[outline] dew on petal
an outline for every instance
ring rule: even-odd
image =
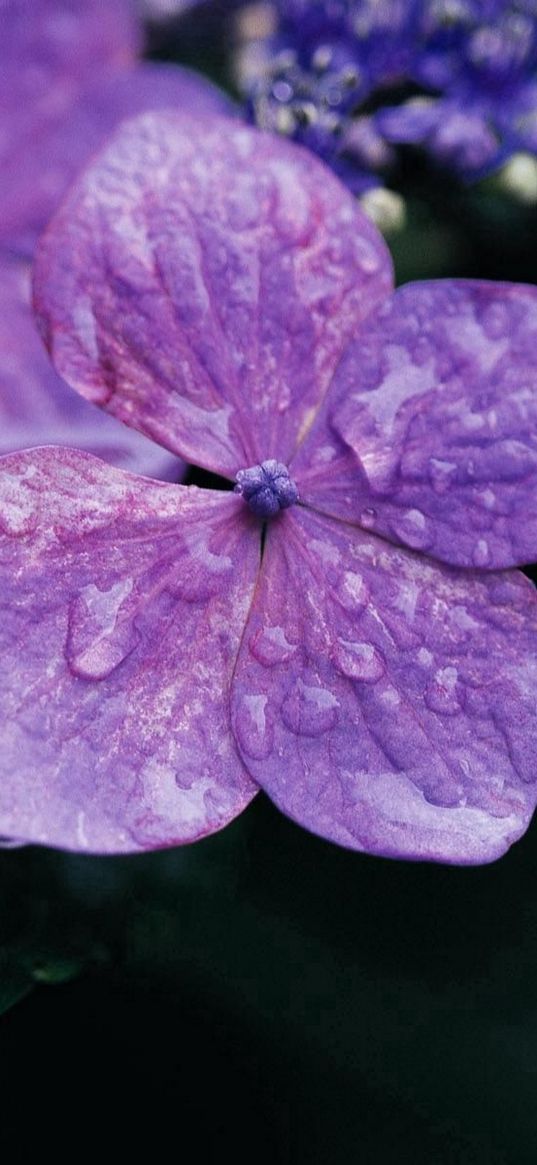
[[[255,760],[267,759],[272,752],[273,744],[273,734],[266,717],[267,696],[262,694],[242,695],[235,718],[235,729],[240,746],[246,755]]]
[[[138,642],[138,636],[130,620],[119,621],[120,608],[132,590],[132,579],[117,581],[109,590],[102,591],[93,584],[86,586],[72,604],[69,613],[69,632],[66,650],[66,658],[71,671],[82,678],[97,680],[104,679],[128,657]]]
[[[206,570],[214,574],[221,574],[229,572],[232,568],[232,561],[229,556],[222,554],[216,554],[211,551],[206,541],[196,532],[185,535],[185,542],[191,557],[196,561]]]
[[[326,540],[314,539],[308,541],[308,550],[320,558],[324,566],[337,566],[340,561],[340,553],[337,548],[330,542]]]
[[[379,269],[380,265],[380,261],[376,253],[375,253],[371,247],[366,253],[365,245],[363,249],[364,252],[360,261],[360,265],[363,271],[368,275],[376,273]]]
[[[394,605],[404,616],[408,623],[413,623],[415,619],[417,606],[420,593],[419,587],[410,580],[405,580],[401,585],[398,592],[397,597],[394,601]]]
[[[464,429],[471,432],[482,429],[485,424],[485,418],[480,413],[468,412],[461,418],[461,422]],[[469,462],[468,467],[473,466],[473,462]],[[475,471],[472,467],[472,473]],[[468,472],[470,472],[470,468],[468,468]]]
[[[472,557],[474,565],[478,567],[485,567],[490,559],[490,552],[488,544],[485,539],[479,539],[474,550]]]
[[[452,485],[453,475],[457,469],[456,463],[432,457],[429,460],[429,478],[433,489],[437,494],[441,495],[449,491]]]
[[[249,643],[249,647],[252,654],[262,665],[269,668],[287,661],[296,653],[296,646],[287,640],[284,630],[278,626],[265,626],[252,637]]]
[[[291,694],[284,702],[282,708],[282,717],[285,724],[294,734],[310,737],[320,736],[334,727],[337,720],[338,701],[332,692],[320,686],[308,685],[299,678]]]
[[[493,490],[489,488],[486,488],[476,493],[476,500],[488,510],[493,509],[496,501],[496,495]]]
[[[340,580],[336,589],[336,596],[341,606],[345,609],[357,614],[365,609],[369,601],[370,597],[368,588],[362,575],[352,571],[345,571]]]
[[[339,639],[335,651],[334,661],[338,669],[347,677],[369,683],[375,683],[381,678],[385,671],[385,664],[380,652],[370,643],[364,642],[356,642]]]
[[[451,626],[462,632],[474,632],[479,630],[479,624],[469,613],[466,607],[462,605],[454,605],[449,612],[449,621]]]
[[[392,531],[413,549],[424,549],[430,546],[433,540],[433,534],[424,514],[419,509],[409,509],[391,523]]]
[[[187,547],[191,556],[188,570],[177,571],[169,582],[169,586],[180,599],[190,602],[205,602],[214,596],[220,588],[222,575],[233,573],[231,559],[226,556],[212,554],[205,545],[196,542]]]
[[[500,339],[508,334],[511,323],[511,318],[506,306],[507,305],[496,302],[492,302],[481,312],[480,323],[486,335],[491,339]]]
[[[401,704],[401,698],[396,688],[392,686],[387,686],[380,694],[380,699],[383,705],[391,711],[395,711]]]
[[[371,507],[367,507],[361,512],[359,521],[360,525],[368,529],[372,528],[376,519],[376,510]]]
[[[456,667],[448,666],[437,671],[433,679],[426,688],[424,696],[425,702],[431,711],[443,716],[452,716],[461,711],[461,706],[456,689],[458,674]]]

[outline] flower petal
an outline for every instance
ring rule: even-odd
[[[126,67],[135,57],[141,46],[141,24],[131,0],[108,0],[105,6],[101,0],[2,0],[2,27],[0,89],[2,108],[11,107],[13,114],[26,115],[31,104],[38,103],[51,112],[59,104],[57,98],[51,103],[51,89],[61,83],[68,94],[90,81],[98,70]]]
[[[492,569],[532,562],[537,556],[537,288],[529,286],[450,280],[403,286],[354,341],[340,364],[325,410],[293,470],[303,500],[331,514],[350,520],[451,564]]]
[[[234,733],[252,776],[284,812],[317,834],[354,849],[389,856],[467,864],[487,862],[497,857],[525,830],[537,798],[535,759],[537,744],[537,593],[525,577],[517,572],[460,574],[360,531],[295,507],[285,512],[268,530],[261,576],[237,664],[232,697]]]
[[[45,352],[29,307],[30,276],[28,266],[21,261],[0,258],[0,455],[25,447],[50,444],[74,446],[96,454],[111,463],[141,474],[175,481],[179,481],[184,471],[184,463],[146,438],[109,417],[83,400],[57,376]]]
[[[57,159],[47,158],[48,145],[76,102],[78,95],[99,76],[125,69],[134,61],[141,39],[141,27],[129,0],[58,0],[6,0],[2,3],[0,53],[0,106],[2,125],[0,145],[0,165],[2,176],[0,199],[0,241],[30,253],[35,230],[44,225],[62,183],[62,175],[55,172]],[[78,159],[84,143],[78,142],[77,154]],[[53,184],[47,196],[47,182]]]
[[[246,466],[268,459],[288,460],[326,390],[343,347],[358,323],[387,292],[391,278],[390,257],[381,237],[337,179],[306,152],[277,138],[221,118],[192,119],[162,112],[125,124],[73,189],[41,242],[36,269],[36,304],[57,370],[85,396],[190,460],[229,476]]]
[[[46,225],[74,177],[123,120],[150,110],[173,108],[198,114],[232,113],[233,107],[228,98],[207,80],[186,69],[171,65],[146,63],[134,68],[102,77],[79,94],[76,101],[57,118],[43,127],[39,125],[40,112],[36,109],[36,122],[31,139],[21,150],[16,121],[6,123],[8,134],[3,155],[0,241],[25,254],[33,253],[38,236]]]
[[[149,481],[111,468],[89,455],[69,450],[44,449],[7,456],[0,464],[0,647],[3,677],[0,693],[0,834],[79,851],[110,853],[152,849],[188,841],[217,830],[242,811],[256,791],[236,753],[229,726],[228,693],[230,680],[257,573],[259,541],[243,502],[235,496]]]

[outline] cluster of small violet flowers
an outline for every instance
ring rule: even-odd
[[[537,6],[530,0],[343,0],[277,0],[264,6],[263,35],[255,37],[255,22],[250,22],[252,40],[239,57],[238,75],[254,122],[263,128],[282,133],[316,151],[357,194],[378,187],[394,162],[394,145],[419,144],[436,161],[466,180],[478,180],[521,154],[533,156],[537,149]]]

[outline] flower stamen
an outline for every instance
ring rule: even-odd
[[[297,503],[299,496],[295,482],[291,479],[287,467],[273,458],[239,471],[236,476],[235,492],[241,494],[255,515],[262,518],[274,517],[279,511]]]

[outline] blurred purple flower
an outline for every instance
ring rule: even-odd
[[[75,185],[42,240],[36,266],[36,303],[56,368],[86,397],[186,458],[239,484],[235,493],[147,481],[68,449],[37,450],[4,457],[0,475],[0,637],[2,642],[0,831],[7,837],[102,853],[142,850],[191,841],[224,826],[262,789],[294,820],[341,845],[384,855],[465,863],[483,863],[500,855],[526,828],[537,797],[537,595],[527,578],[511,567],[534,558],[537,545],[537,288],[450,280],[407,286],[391,295],[391,263],[383,241],[344,186],[311,155],[280,139],[216,117],[201,123],[164,112],[127,123]]]
[[[436,158],[467,178],[478,178],[494,170],[517,151],[537,151],[537,12],[534,0],[432,0],[424,5],[417,0],[274,0],[274,31],[247,54],[243,76],[253,118],[259,126],[282,132],[317,151],[358,192],[379,182],[378,174],[391,162],[393,143],[420,143]]]
[[[390,142],[420,142],[439,160],[469,178],[478,178],[496,169],[516,152],[537,150],[537,8],[533,0],[436,0],[423,7],[420,31],[422,43],[415,56],[411,78],[430,96],[413,98],[392,109],[380,112],[376,120],[377,127]]]
[[[78,170],[103,143],[121,120],[149,109],[173,107],[188,112],[228,112],[229,101],[209,81],[177,66],[136,62],[143,35],[132,0],[17,0],[4,0],[2,7],[0,53],[0,246],[30,257],[37,238]]]

